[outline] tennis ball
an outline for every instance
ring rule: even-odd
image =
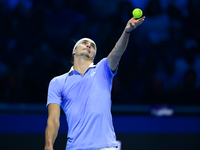
[[[138,8],[136,8],[132,11],[132,15],[136,18],[140,18],[143,14],[142,10]]]

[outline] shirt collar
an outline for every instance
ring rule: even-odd
[[[94,65],[93,61],[88,68],[91,68],[97,66],[95,65]],[[74,70],[73,65],[68,73],[72,72]]]

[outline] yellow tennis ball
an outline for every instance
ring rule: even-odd
[[[138,8],[136,8],[132,11],[132,15],[136,18],[140,18],[143,14],[142,10]]]

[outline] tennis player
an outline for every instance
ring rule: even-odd
[[[65,114],[68,125],[68,138],[66,146],[66,150],[117,150],[118,146],[112,120],[111,109],[111,96],[112,82],[113,78],[117,72],[118,65],[122,55],[126,49],[129,39],[130,33],[144,21],[145,17],[138,19],[132,17],[127,23],[121,36],[112,50],[107,57],[102,59],[96,65],[92,64],[97,53],[97,47],[94,41],[88,38],[82,38],[76,43],[72,51],[72,54],[74,58],[73,66],[71,67],[70,71],[62,75],[53,78],[49,83],[47,103],[48,111],[48,116],[47,125],[45,133],[45,150],[53,150],[53,146],[57,136],[60,124],[59,120],[60,118],[60,108],[61,106]]]

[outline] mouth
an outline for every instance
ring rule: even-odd
[[[89,53],[90,53],[90,49],[86,48],[82,49],[85,50]]]

